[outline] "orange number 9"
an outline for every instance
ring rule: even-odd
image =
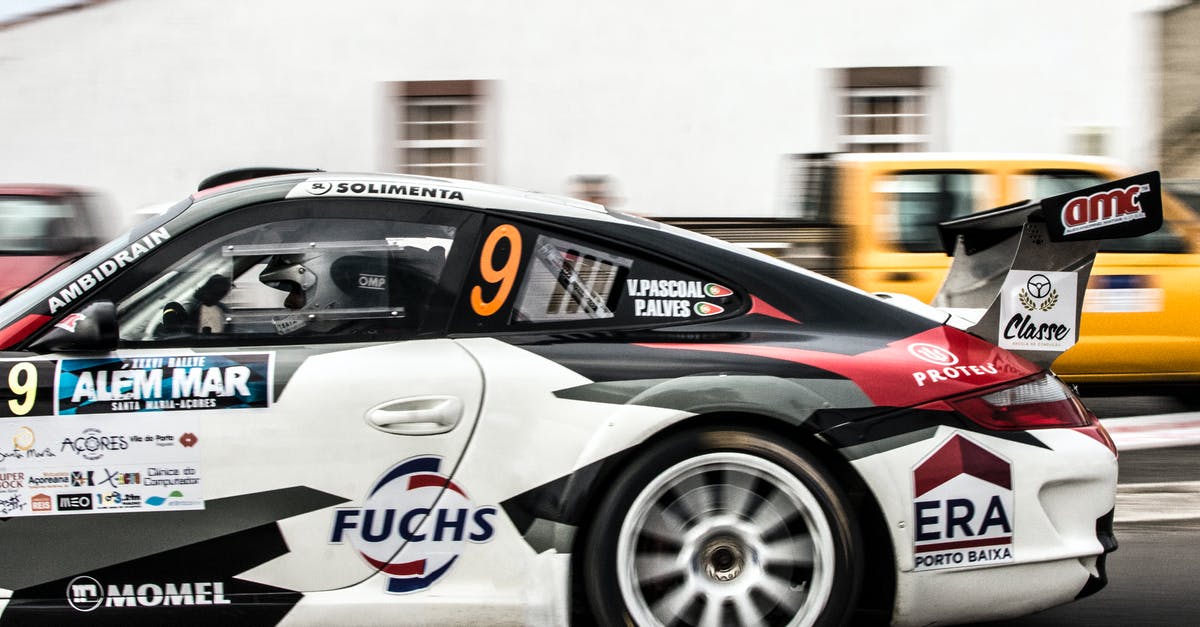
[[[480,257],[480,270],[482,278],[489,284],[498,285],[497,292],[491,300],[484,301],[482,294],[482,287],[477,285],[472,288],[470,295],[471,305],[476,314],[483,316],[490,316],[500,309],[510,294],[519,266],[521,254],[521,234],[515,227],[509,224],[504,224],[495,228],[488,236],[483,245]],[[495,256],[497,246],[501,240],[508,240],[510,249],[501,266],[497,268]]]

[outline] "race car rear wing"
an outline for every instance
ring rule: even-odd
[[[954,257],[949,273],[931,305],[957,314],[976,309],[977,319],[968,331],[1046,368],[1076,342],[1084,296],[1100,240],[1140,236],[1160,229],[1163,220],[1159,172],[1154,171],[1034,202],[1026,201],[938,224],[943,249]]]

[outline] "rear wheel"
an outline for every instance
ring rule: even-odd
[[[858,533],[847,498],[828,472],[810,453],[765,432],[710,429],[683,433],[649,447],[621,472],[603,501],[585,540],[582,575],[593,614],[603,624],[670,625],[834,625],[844,623],[853,607],[861,574]]]

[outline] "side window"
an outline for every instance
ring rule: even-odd
[[[494,223],[485,229],[477,261],[473,262],[456,319],[456,328],[463,331],[529,330],[561,327],[573,329],[628,327],[703,319],[740,310],[744,299],[736,290],[716,278],[665,266],[636,252],[618,250],[604,244],[513,223]]]
[[[513,322],[556,322],[578,320],[613,318],[620,290],[619,281],[628,275],[633,263],[631,259],[609,253],[584,245],[540,234],[534,245],[533,262],[527,270],[518,293],[513,318]]]
[[[1037,199],[1062,194],[1103,183],[1109,180],[1093,172],[1074,170],[1033,170],[1015,177],[1016,191],[1022,198]],[[1156,232],[1137,237],[1106,240],[1101,243],[1100,252],[1179,253],[1188,252],[1188,246],[1185,239],[1179,234],[1169,222],[1164,222],[1162,228]]]
[[[432,295],[453,244],[456,228],[446,225],[349,218],[308,218],[279,221],[240,229],[206,245],[176,262],[118,304],[121,340],[135,342],[171,339],[246,339],[256,337],[298,336],[302,337],[343,336],[415,329]]]
[[[992,175],[966,171],[926,171],[897,172],[881,178],[875,185],[875,191],[883,195],[885,200],[880,206],[885,215],[877,216],[878,223],[885,226],[885,238],[905,252],[942,252],[937,229],[937,223],[991,207]]]

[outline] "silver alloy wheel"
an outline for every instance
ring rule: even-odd
[[[815,496],[799,479],[783,467],[759,457],[742,453],[722,452],[692,457],[665,470],[640,492],[624,518],[617,541],[617,569],[620,592],[634,622],[639,625],[667,625],[676,622],[697,625],[812,625],[829,599],[833,584],[834,542],[829,523]]]

